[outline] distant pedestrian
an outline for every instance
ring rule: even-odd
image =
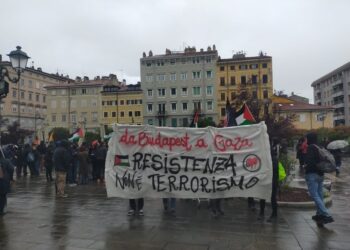
[[[46,175],[47,182],[49,182],[53,181],[52,173],[53,167],[53,158],[54,148],[53,144],[50,144],[45,151],[44,159],[44,163],[45,167]]]
[[[80,147],[79,152],[77,157],[79,164],[79,184],[83,185],[88,183],[89,165],[89,160],[88,151],[85,144],[84,144]]]
[[[54,152],[53,157],[53,163],[55,168],[56,174],[56,191],[57,197],[68,197],[65,193],[65,189],[66,177],[70,162],[71,162],[71,155],[68,150],[69,145],[67,141],[62,141],[60,142],[59,142]]]
[[[339,176],[340,172],[341,162],[342,164],[342,158],[341,153],[342,155],[341,149],[336,149],[332,150],[329,150],[332,154],[334,157],[336,165],[336,175]]]
[[[323,198],[323,186],[324,174],[318,170],[316,165],[320,162],[320,158],[319,151],[317,147],[317,133],[308,133],[307,136],[307,141],[308,145],[307,152],[305,160],[306,165],[305,172],[305,177],[308,188],[310,195],[314,201],[317,209],[316,215],[312,216],[312,219],[316,221],[319,224],[323,224],[330,223],[334,221],[332,217],[329,213],[324,203]]]

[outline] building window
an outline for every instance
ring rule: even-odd
[[[235,70],[235,66],[233,65],[231,65],[230,68],[230,70]]]
[[[226,116],[226,108],[221,108],[221,116]]]
[[[149,67],[153,64],[149,61],[147,63],[146,61],[146,66]]]
[[[211,57],[207,57],[206,59],[206,63],[211,63]]]
[[[66,95],[66,89],[62,89],[61,91],[61,95]]]
[[[176,90],[178,89],[174,88],[171,88],[171,96],[176,96],[177,95],[177,91]]]
[[[186,80],[187,78],[187,72],[182,72],[180,75],[180,79],[182,80]]]
[[[123,110],[120,114],[121,117],[124,117],[124,112]]]
[[[231,96],[231,100],[235,100],[236,96],[236,93],[235,92],[231,92],[230,94]]]
[[[141,112],[139,111],[135,111],[135,117],[140,117],[141,116]]]
[[[30,100],[31,102],[32,98],[32,93],[29,92],[28,96],[28,100]]]
[[[152,113],[153,111],[153,105],[151,104],[147,104],[147,111],[148,113]]]
[[[220,77],[220,86],[224,86],[225,84],[225,77]]]
[[[268,83],[268,76],[267,75],[263,75],[263,83]]]
[[[22,90],[21,93],[21,99],[25,99],[25,94]]]
[[[172,118],[171,121],[171,126],[173,127],[177,127],[177,118]]]
[[[208,96],[212,96],[213,94],[213,86],[209,85],[208,87],[207,85],[206,92],[207,97]]]
[[[17,112],[17,105],[12,105],[12,112]]]
[[[152,89],[148,89],[147,92],[147,96],[149,97],[153,97],[153,90]]]
[[[93,122],[97,122],[98,120],[98,113],[96,112],[92,112],[92,120]]]
[[[161,74],[157,76],[158,81],[165,81],[165,75],[163,74]]]
[[[172,112],[176,112],[177,110],[177,103],[171,103],[171,110]]]
[[[213,76],[213,72],[211,71],[206,71],[206,78],[212,78]]]
[[[17,91],[15,90],[13,90],[13,95],[11,95],[15,98],[17,95]]]
[[[85,88],[83,88],[82,91],[82,95],[85,95],[87,92]]]
[[[187,96],[188,94],[187,87],[183,87],[182,90],[182,94],[183,96]]]
[[[235,85],[236,84],[235,77],[236,76],[231,76],[230,79],[230,83],[231,85]]]
[[[263,92],[263,98],[266,99],[268,98],[268,92],[269,91],[265,90]]]
[[[199,57],[193,57],[192,60],[193,64],[195,64],[198,63],[196,64],[200,63],[200,61]]]
[[[239,69],[242,70],[246,70],[247,69],[247,65],[239,65]]]
[[[66,114],[62,114],[62,120],[61,118],[62,122],[66,122]]]
[[[107,118],[108,116],[108,112],[104,112],[104,117]]]
[[[201,108],[201,102],[199,101],[195,101],[193,102],[194,106],[194,110],[199,110],[200,112]]]
[[[208,101],[207,104],[207,109],[208,111],[212,111],[213,109],[213,102],[212,101]]]
[[[36,94],[36,101],[39,102],[40,100],[40,95],[38,94]]]
[[[225,67],[224,66],[220,66],[220,71],[224,71],[225,69]]]
[[[262,66],[262,68],[267,68],[267,63],[263,63]]]
[[[221,101],[225,101],[225,93],[221,93],[220,97]]]
[[[189,103],[186,102],[182,103],[182,110],[185,112],[189,111],[188,110],[188,104]]]
[[[91,102],[92,107],[96,107],[97,105],[97,100],[96,99],[92,99]]]
[[[250,67],[250,69],[257,69],[258,68],[258,64],[251,64]]]
[[[191,73],[193,74],[193,79],[200,79],[201,77],[201,72],[200,71],[196,71]]]
[[[188,118],[183,118],[182,121],[182,126],[184,127],[188,127],[189,125]]]
[[[76,89],[72,89],[71,91],[71,95],[76,95]]]
[[[20,86],[23,87],[24,87],[25,84],[24,79],[21,79]]]
[[[147,120],[148,125],[153,125],[153,119],[148,119],[148,122]]]
[[[66,100],[61,100],[61,108],[66,108],[67,107],[67,103]]]
[[[33,86],[32,80],[30,80],[28,81],[29,85],[28,83],[29,88],[32,88]]]
[[[258,98],[257,93],[257,91],[253,91],[252,94],[253,98],[256,99]]]
[[[52,122],[56,122],[56,115],[54,114],[52,114],[51,118]]]
[[[128,113],[129,117],[132,117],[133,115],[132,111],[129,111]]]
[[[242,85],[246,84],[246,76],[241,76],[241,84],[244,84]]]
[[[165,97],[166,93],[166,91],[163,87],[162,89],[158,89],[158,97]]]
[[[193,95],[196,96],[197,96],[201,94],[200,91],[200,87],[193,87]]]
[[[170,62],[171,65],[173,65],[177,62],[176,61],[175,59],[171,59]]]
[[[170,79],[171,81],[175,81],[176,79],[176,73],[172,73],[171,75],[170,73]]]
[[[112,113],[112,117],[116,117],[116,112],[114,110]]]
[[[146,78],[147,83],[148,82],[152,82],[153,80],[153,76],[151,75],[147,75]]]
[[[51,108],[53,109],[57,108],[57,105],[56,100],[52,100],[51,103]]]
[[[252,75],[252,84],[257,84],[257,75]]]

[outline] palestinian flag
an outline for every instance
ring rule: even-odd
[[[78,128],[71,136],[69,139],[69,141],[74,142],[80,141],[78,140],[84,138],[84,133],[82,129],[83,128]]]
[[[238,126],[241,125],[247,125],[252,124],[256,122],[251,112],[246,104],[244,104],[240,110],[236,112],[236,117],[235,119]]]
[[[129,160],[129,156],[127,155],[115,155],[114,162],[114,166],[120,166],[129,167],[130,165]]]

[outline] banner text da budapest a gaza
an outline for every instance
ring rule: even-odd
[[[264,122],[256,125],[222,129],[214,128],[199,129],[179,128],[169,128],[149,126],[135,126],[115,125],[115,135],[110,139],[106,165],[106,174],[107,192],[109,197],[121,197],[130,198],[149,197],[162,198],[166,197],[195,198],[245,197],[249,196],[263,198],[268,198],[271,188],[271,161],[268,137],[266,133],[266,127]]]

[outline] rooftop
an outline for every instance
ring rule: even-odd
[[[277,103],[277,104],[281,111],[316,111],[329,110],[333,110],[334,108],[330,106],[322,106],[300,102],[294,102],[292,103]]]

